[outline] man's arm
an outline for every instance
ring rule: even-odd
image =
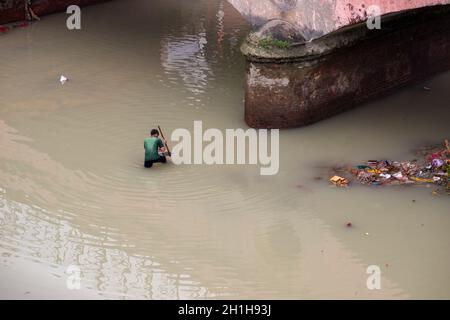
[[[165,153],[167,151],[165,145],[165,143],[163,143],[162,139],[159,138],[157,144],[158,144],[158,148],[159,152]]]

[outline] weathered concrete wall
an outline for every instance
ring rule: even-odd
[[[108,1],[106,0],[33,0],[31,6],[33,10],[38,16],[55,12],[64,11],[68,6],[72,5],[76,5],[83,6]],[[0,24],[3,24],[11,22],[20,21],[25,19],[25,0],[0,0]]]
[[[347,25],[356,23],[367,20],[367,9],[372,5],[380,6],[381,14],[385,14],[409,9],[442,4],[450,4],[450,0],[228,0],[249,22],[258,27],[271,19],[281,19],[297,26],[302,32],[308,40],[319,37]]]
[[[363,24],[329,35],[306,44],[299,49],[297,56],[291,56],[288,60],[258,61],[257,57],[248,57],[245,105],[245,118],[249,126],[257,128],[283,128],[304,126],[326,118],[353,107],[364,101],[387,94],[392,90],[413,82],[418,81],[438,72],[450,69],[450,5],[417,10],[400,15],[395,15],[384,21],[381,30],[371,31]]]

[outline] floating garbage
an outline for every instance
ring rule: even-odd
[[[444,140],[443,146],[436,146],[432,148],[424,149],[420,150],[419,154],[424,159],[402,162],[383,160],[369,160],[366,163],[334,171],[344,176],[334,175],[329,181],[337,186],[347,186],[353,180],[365,185],[376,186],[401,185],[406,185],[410,184],[414,185],[431,184],[436,185],[442,189],[446,189],[448,194],[450,194],[450,145],[448,140]],[[436,189],[432,194],[437,195],[442,194]],[[350,177],[346,177],[345,173],[351,173]]]
[[[60,80],[59,80],[62,85],[64,85],[69,79],[63,75],[61,75],[60,78]]]
[[[342,177],[338,176],[333,176],[330,180],[330,182],[339,187],[344,187],[348,186],[349,182],[348,180]]]
[[[442,159],[436,158],[432,160],[432,166],[435,167],[442,167],[444,165],[444,161]]]
[[[6,25],[0,25],[0,34],[6,33],[12,30],[12,29],[19,28],[24,28],[28,26],[29,26],[28,22],[24,21],[21,22],[8,24]]]

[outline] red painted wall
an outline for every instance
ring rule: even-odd
[[[32,9],[38,16],[55,12],[65,11],[68,6],[72,5],[76,5],[83,6],[108,1],[106,0],[36,0],[32,2]],[[24,0],[3,0],[0,4],[0,24],[3,24],[11,22],[20,21],[25,19]]]
[[[300,28],[308,39],[316,38],[350,24],[361,22],[367,20],[367,10],[370,6],[375,5],[379,6],[382,15],[384,14],[417,8],[443,4],[450,4],[450,0],[227,0],[251,23],[255,25],[259,25],[271,19],[281,19],[289,22]]]

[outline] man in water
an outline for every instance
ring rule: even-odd
[[[144,166],[147,168],[151,168],[154,163],[167,163],[166,156],[163,154],[166,152],[166,148],[164,147],[164,143],[168,144],[165,140],[163,144],[163,141],[159,137],[159,131],[155,129],[151,129],[151,137],[145,138],[144,141],[145,157],[145,161]]]

